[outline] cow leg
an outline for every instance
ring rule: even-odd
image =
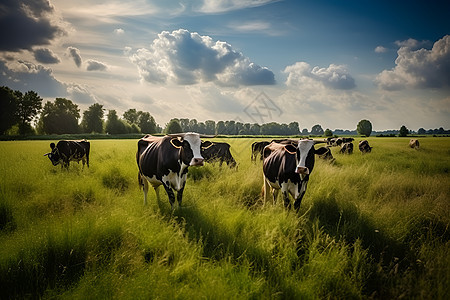
[[[278,189],[274,189],[272,190],[273,198],[273,205],[277,204],[276,203],[279,190]]]
[[[271,188],[270,185],[265,177],[264,176],[263,191],[264,205],[269,199],[269,192]]]
[[[147,205],[147,198],[148,190],[149,188],[148,183],[146,179],[141,177],[141,183],[143,188],[144,196],[144,205]]]
[[[175,196],[174,192],[172,188],[165,184],[163,184],[164,187],[168,196],[170,204],[171,204],[172,210],[174,209],[175,197]]]
[[[287,191],[283,191],[284,204],[285,208],[289,209],[290,211],[291,207],[291,202],[289,198],[289,193]]]
[[[177,199],[179,207],[181,207],[183,193],[185,185],[183,185],[183,186],[177,193]]]
[[[302,181],[300,189],[299,194],[296,199],[294,203],[294,208],[297,212],[299,210],[302,199],[303,198],[307,188],[307,185],[308,181]]]

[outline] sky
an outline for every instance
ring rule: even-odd
[[[72,100],[83,111],[96,102],[102,104],[106,110],[115,109],[120,114],[131,108],[149,112],[162,127],[172,118],[188,118],[203,122],[207,120],[233,120],[245,123],[298,122],[301,130],[319,124],[324,128],[354,130],[361,119],[368,119],[375,130],[399,129],[403,125],[412,130],[450,127],[450,1],[391,1],[345,0],[341,1],[201,0],[188,1],[154,0],[2,0],[0,8],[0,85],[24,92],[35,90],[46,102],[62,97]]]

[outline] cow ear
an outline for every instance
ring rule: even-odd
[[[329,151],[329,148],[325,147],[321,147],[317,149],[315,149],[315,154],[320,155],[322,155]]]
[[[284,146],[285,150],[291,154],[295,154],[297,149],[297,147],[291,144],[288,144]]]
[[[55,143],[51,142],[53,143],[50,143],[50,148],[53,150],[55,147]]]
[[[170,143],[176,148],[181,148],[183,144],[184,143],[177,138],[174,138],[170,140]]]
[[[214,144],[210,141],[204,141],[201,143],[201,147],[204,149],[206,149],[212,146]]]

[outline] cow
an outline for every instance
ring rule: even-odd
[[[257,155],[260,154],[260,159],[263,160],[263,148],[271,143],[266,141],[262,141],[260,142],[256,142],[252,143],[251,147],[252,151],[251,159],[252,161],[256,161]]]
[[[409,146],[412,148],[417,150],[418,148],[419,150],[419,140],[415,139],[411,139],[409,143]]]
[[[319,156],[318,157],[323,159],[325,160],[332,161],[330,162],[334,161],[334,158],[329,147],[330,146],[325,146],[327,147],[321,147],[315,150],[315,154]]]
[[[353,152],[353,143],[349,142],[342,144],[340,151],[340,153],[345,154],[352,154]]]
[[[72,141],[74,140],[60,140],[55,146],[54,142],[50,143],[51,152],[45,154],[43,155],[48,157],[54,166],[61,164],[61,168],[66,167],[68,170],[70,161],[76,161],[78,164],[81,159],[84,168],[85,162],[89,168],[89,163],[90,143],[86,140]]]
[[[354,138],[349,138],[343,137],[342,140],[343,143],[350,143],[354,141]]]
[[[306,139],[300,139],[297,146],[290,143],[286,144],[272,143],[265,147],[263,153],[264,158],[263,165],[264,184],[263,189],[265,203],[269,200],[269,191],[271,189],[274,205],[279,191],[281,189],[284,199],[284,204],[286,208],[291,209],[291,202],[289,198],[289,193],[294,199],[294,209],[298,211],[303,197],[305,193],[309,179],[314,167],[316,151],[314,145],[318,143],[325,143],[322,141],[317,141]]]
[[[370,153],[373,147],[370,146],[367,140],[361,140],[358,145],[359,149],[363,155],[365,153]]]
[[[327,145],[332,146],[340,146],[343,142],[343,138],[327,138],[326,143],[327,141]]]
[[[230,145],[227,143],[218,142],[214,142],[207,146],[201,148],[201,154],[205,161],[210,163],[215,161],[219,161],[221,167],[224,161],[231,169],[237,165],[230,151]]]
[[[143,189],[144,195],[144,206],[147,202],[147,196],[149,183],[154,187],[158,202],[159,200],[159,186],[163,186],[168,196],[173,211],[175,200],[174,190],[177,191],[177,200],[180,207],[185,186],[189,166],[202,166],[204,163],[204,159],[201,154],[201,147],[206,147],[210,145],[210,141],[202,142],[200,137],[214,137],[212,136],[202,136],[197,133],[189,132],[187,133],[172,134],[161,137],[146,135],[138,141],[138,149],[136,154],[136,158],[139,171],[138,174],[138,180]]]

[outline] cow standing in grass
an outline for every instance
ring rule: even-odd
[[[177,200],[179,205],[181,205],[183,192],[185,187],[188,170],[188,166],[203,166],[204,160],[201,154],[201,147],[209,146],[211,142],[202,142],[198,133],[189,133],[172,134],[162,137],[158,137],[147,135],[138,141],[138,149],[136,155],[137,164],[139,169],[138,177],[140,185],[143,187],[144,195],[144,205],[147,201],[148,185],[150,183],[155,190],[159,202],[159,193],[158,188],[162,185],[168,195],[172,209],[174,208],[175,200],[174,190],[177,191]]]
[[[227,166],[231,168],[236,167],[237,164],[230,151],[230,146],[228,143],[220,142],[215,142],[207,146],[201,148],[201,153],[206,162],[211,162],[219,161],[219,166],[222,166],[223,162],[226,162]]]
[[[55,146],[54,142],[50,143],[51,152],[45,154],[43,155],[48,157],[54,166],[61,164],[61,168],[65,167],[68,169],[70,161],[76,161],[78,164],[81,159],[84,168],[85,162],[89,168],[89,163],[90,143],[86,140],[75,141],[67,140],[60,140]]]
[[[362,154],[369,153],[370,153],[373,147],[370,146],[367,140],[363,140],[359,142],[358,147]]]
[[[419,141],[416,139],[411,139],[409,143],[409,146],[414,149],[418,150],[420,145],[419,146]]]
[[[298,211],[303,197],[306,191],[309,179],[314,167],[316,151],[314,145],[318,143],[323,143],[323,141],[317,141],[306,139],[298,140],[297,146],[291,143],[284,144],[272,143],[264,148],[263,154],[264,158],[263,164],[264,184],[263,189],[265,202],[269,201],[269,192],[272,191],[273,201],[275,204],[279,189],[283,193],[285,207],[291,208],[291,202],[289,198],[289,193],[294,199],[294,209]]]

